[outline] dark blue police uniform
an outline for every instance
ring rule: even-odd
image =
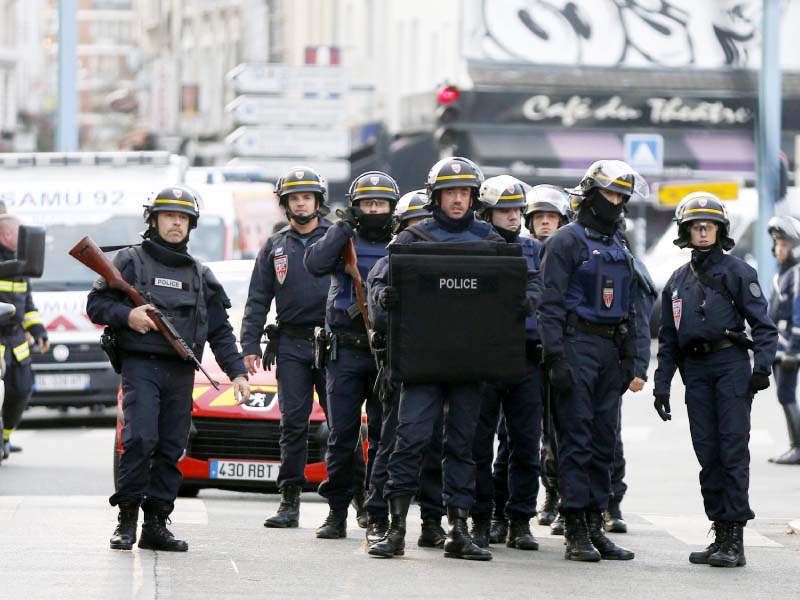
[[[686,389],[686,401],[693,446],[701,467],[700,482],[706,513],[711,521],[742,522],[755,518],[749,503],[749,439],[752,396],[750,389],[751,367],[747,350],[727,337],[725,331],[744,333],[746,320],[751,328],[754,347],[754,372],[769,375],[777,344],[776,328],[768,316],[766,301],[757,282],[757,272],[742,260],[724,253],[718,245],[709,251],[692,250],[692,261],[673,272],[662,293],[662,312],[659,336],[658,367],[655,376],[654,395],[669,395],[671,381],[676,369],[680,369]],[[718,287],[718,291],[702,284],[692,271],[692,266]]]
[[[346,510],[355,493],[355,463],[354,450],[358,444],[361,425],[361,407],[366,402],[369,444],[365,483],[369,482],[372,466],[380,438],[381,404],[372,392],[377,372],[374,358],[370,351],[363,319],[357,308],[357,300],[352,278],[345,273],[341,250],[352,236],[354,242],[361,276],[366,281],[370,270],[380,258],[387,255],[386,241],[371,242],[355,231],[347,222],[340,221],[334,226],[330,227],[322,238],[307,248],[304,261],[309,273],[315,276],[330,274],[331,282],[326,308],[326,326],[335,337],[336,356],[331,355],[327,363],[327,391],[329,434],[326,455],[327,479],[320,484],[319,493],[328,500],[331,510]]]
[[[306,235],[302,235],[290,225],[269,238],[257,257],[251,279],[241,332],[241,343],[244,355],[262,355],[260,342],[271,303],[275,299],[278,329],[276,353],[278,391],[281,413],[281,465],[277,481],[278,487],[306,485],[304,473],[307,459],[308,420],[313,406],[313,396],[315,389],[321,406],[326,407],[325,372],[314,368],[313,351],[313,329],[325,323],[325,304],[330,285],[330,277],[310,275],[303,263],[306,248],[323,237],[332,224],[327,219],[320,219],[319,226]]]
[[[769,315],[771,319],[777,326],[778,335],[777,358],[800,355],[800,267],[793,262],[788,262],[779,265],[779,272],[774,276],[772,297],[769,303]],[[777,386],[777,395],[780,405],[794,405],[797,401],[796,395],[798,372],[798,365],[794,363],[777,363],[774,368],[774,374]]]
[[[170,514],[182,479],[177,463],[185,449],[189,433],[195,370],[194,364],[181,359],[159,331],[148,331],[144,336],[128,327],[128,316],[133,306],[129,298],[118,291],[110,289],[101,277],[95,284],[87,299],[87,313],[93,323],[109,325],[116,333],[121,357],[124,424],[121,435],[123,450],[120,458],[116,492],[109,498],[112,505],[143,507],[161,514]],[[200,360],[207,339],[217,361],[231,380],[247,373],[226,313],[231,303],[224,290],[213,274],[188,254],[176,252],[154,241],[144,240],[141,246],[120,251],[113,260],[124,279],[136,287],[149,302],[163,311]]]

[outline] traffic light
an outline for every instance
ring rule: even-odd
[[[436,128],[434,132],[434,139],[439,150],[446,150],[455,154],[460,153],[459,147],[463,142],[464,135],[457,127],[459,118],[462,110],[460,101],[461,93],[457,87],[452,85],[445,85],[436,92],[437,107],[436,112]]]

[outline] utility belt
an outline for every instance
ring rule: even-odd
[[[566,335],[573,335],[578,331],[613,340],[617,346],[622,346],[625,338],[628,333],[627,323],[611,324],[593,323],[579,316],[577,313],[571,312],[567,317],[566,326],[565,331]]]
[[[369,351],[370,347],[368,336],[365,334],[356,334],[340,330],[334,331],[328,331],[323,327],[315,327],[313,336],[314,346],[314,361],[315,367],[319,370],[323,369],[328,361],[334,361],[338,359],[338,350],[340,346]]]
[[[698,341],[690,343],[680,351],[687,357],[701,357],[709,355],[724,349],[736,346],[737,344],[728,339],[724,339],[711,342],[703,341]]]
[[[531,361],[537,364],[541,363],[543,358],[543,349],[541,341],[526,340],[526,358]]]
[[[293,325],[285,323],[281,323],[276,327],[281,334],[285,334],[291,337],[297,338],[309,341],[314,341],[314,332],[317,326],[309,325],[305,326],[299,325]]]

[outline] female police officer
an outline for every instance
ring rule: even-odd
[[[690,563],[729,567],[744,566],[743,527],[754,516],[748,501],[750,409],[754,394],[768,387],[770,369],[776,352],[777,332],[767,313],[767,304],[757,280],[757,272],[743,261],[724,252],[735,245],[728,232],[729,222],[725,206],[713,193],[697,192],[685,197],[676,211],[679,237],[673,242],[681,248],[692,247],[691,261],[673,273],[662,293],[662,311],[659,335],[658,367],[655,376],[655,409],[664,421],[671,419],[669,402],[671,381],[676,368],[680,369],[686,389],[686,401],[693,446],[701,466],[700,481],[706,514],[714,523],[715,541],[704,550],[690,554]],[[752,344],[744,334],[746,320],[752,328]],[[752,345],[755,363],[752,373],[747,348]]]

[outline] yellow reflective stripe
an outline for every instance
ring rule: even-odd
[[[475,179],[475,174],[460,174],[462,175],[439,176],[435,179],[437,181],[456,179]]]
[[[600,173],[593,175],[597,178],[603,179],[607,181],[611,181],[620,185],[627,187],[632,187],[634,184],[618,179],[613,179],[605,175]]]
[[[32,326],[36,325],[40,325],[44,324],[38,311],[31,311],[24,314],[23,319],[22,326],[26,329]]]
[[[156,199],[153,204],[166,204],[168,203],[177,204],[194,207],[195,203],[194,202],[184,201],[172,199]]]
[[[521,199],[524,197],[522,194],[516,194],[518,195],[504,196],[500,197],[499,200],[500,201],[512,200]]]
[[[12,351],[17,361],[21,362],[30,357],[30,350],[27,341],[15,347],[13,347]]]
[[[716,209],[706,208],[699,208],[695,209],[688,209],[684,211],[684,214],[689,213],[703,212],[707,212],[722,215],[724,216],[724,212]]]
[[[290,182],[286,182],[282,183],[283,187],[287,187],[307,184],[311,184],[320,185],[320,182],[311,180],[304,180],[302,181]]]
[[[424,209],[425,207],[425,205],[418,205],[420,206],[408,207],[405,212],[411,212],[409,211]]]
[[[27,292],[28,286],[27,282],[17,282],[9,280],[0,280],[0,292],[5,292],[20,293]]]
[[[0,360],[4,361],[5,356],[6,346],[2,344],[0,344]]]
[[[363,187],[356,188],[355,192],[368,191],[386,191],[395,192],[394,188],[382,186],[367,186]]]

